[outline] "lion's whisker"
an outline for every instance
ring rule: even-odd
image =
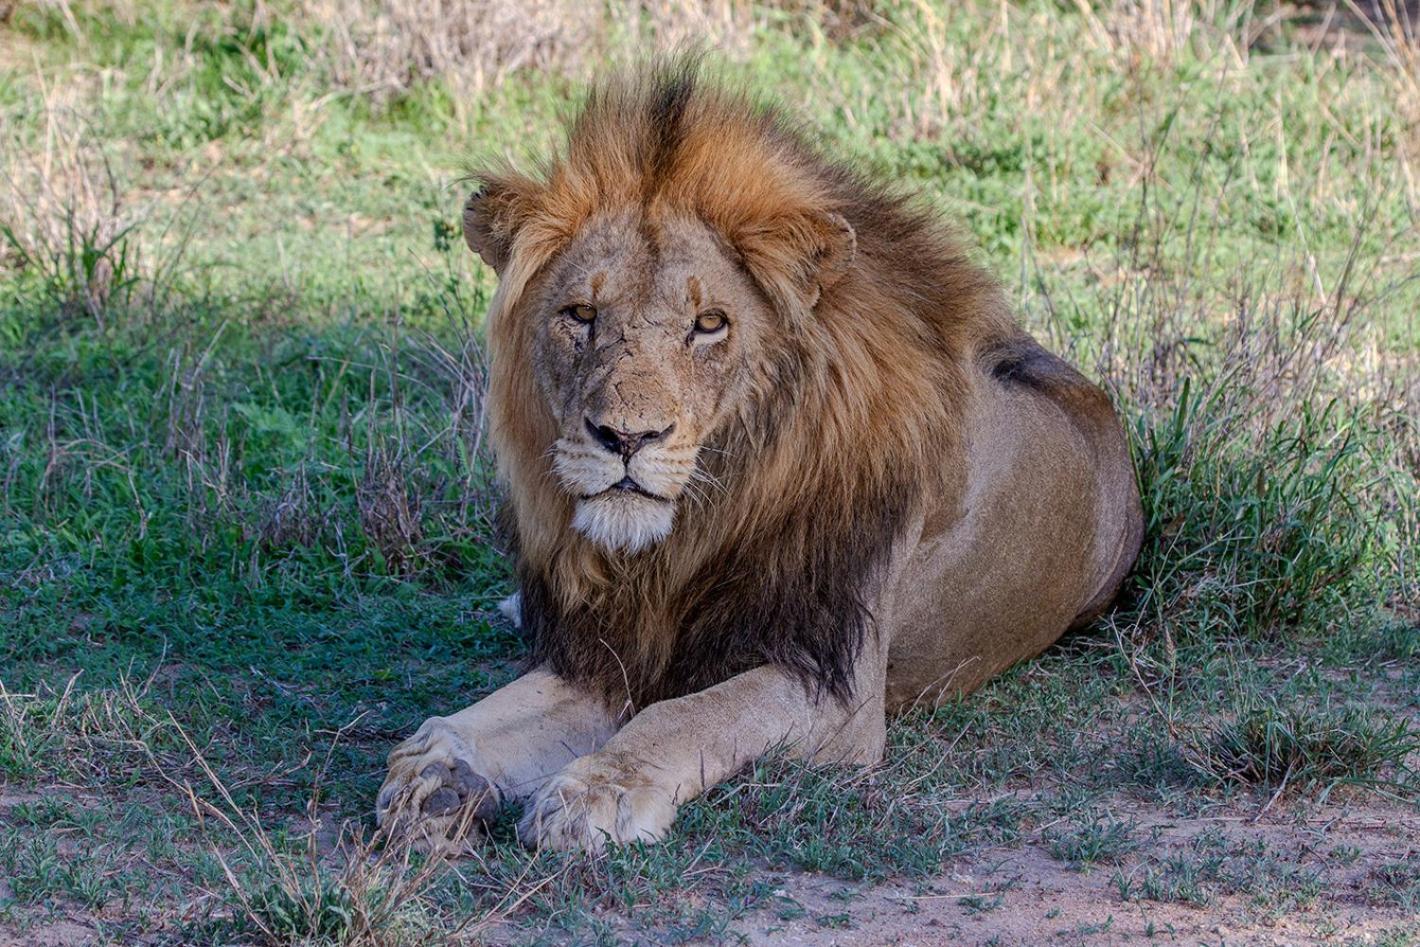
[[[696,466],[690,472],[688,483],[693,482],[700,482],[716,488],[726,495],[730,492],[721,480],[703,469],[702,467]]]

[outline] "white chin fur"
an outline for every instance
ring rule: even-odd
[[[636,553],[653,545],[669,534],[674,524],[675,508],[673,504],[632,496],[613,495],[582,500],[576,506],[572,526],[587,539],[611,551]]]

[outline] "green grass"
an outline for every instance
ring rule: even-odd
[[[1420,368],[1420,282],[1414,280],[1420,107],[1415,59],[1354,23],[1317,47],[1309,19],[1221,6],[1172,29],[1120,5],[884,3],[873,17],[801,4],[754,7],[749,22],[702,21],[672,9],[567,29],[511,74],[480,77],[459,61],[408,74],[411,50],[349,52],[317,4],[80,2],[21,6],[10,14],[0,61],[0,791],[0,932],[75,919],[103,942],[400,944],[488,934],[509,942],[730,941],[759,914],[852,930],[855,906],[805,909],[791,894],[797,877],[832,877],[855,889],[938,878],[962,861],[1036,844],[1070,867],[1111,866],[1120,899],[1213,904],[1232,896],[1308,910],[1329,904],[1327,886],[1272,856],[1219,841],[1180,853],[1151,852],[1134,813],[1185,820],[1222,812],[1278,818],[1313,805],[1414,805],[1420,680],[1416,378]],[[481,320],[495,281],[463,246],[456,227],[466,157],[539,152],[594,68],[688,33],[725,46],[730,70],[804,116],[834,151],[916,190],[959,222],[1033,331],[1108,386],[1127,422],[1149,527],[1139,565],[1111,615],[970,697],[893,723],[888,762],[872,771],[809,768],[772,758],[685,809],[667,845],[626,847],[599,861],[522,852],[507,814],[480,860],[451,869],[380,848],[368,818],[387,750],[427,716],[457,709],[516,674],[522,643],[494,612],[510,581],[492,521],[499,500],[481,430]],[[1413,871],[1363,855],[1377,912],[1413,909]],[[1011,893],[999,878],[966,910],[989,918]]]
[[[1373,876],[1375,884],[1371,891],[1371,897],[1386,902],[1392,902],[1408,912],[1413,912],[1420,908],[1420,860],[1412,855],[1404,859],[1387,863],[1376,869]]]
[[[1420,735],[1405,719],[1378,719],[1372,714],[1354,707],[1339,710],[1281,707],[1271,701],[1245,708],[1236,719],[1213,726],[1195,748],[1199,769],[1210,778],[1277,788],[1331,786],[1346,782],[1371,782],[1377,774],[1391,766],[1405,780],[1408,759],[1420,750]]]
[[[1115,864],[1141,845],[1135,836],[1138,824],[1104,815],[1092,814],[1065,829],[1046,833],[1051,855],[1056,859],[1070,863],[1084,870],[1098,863]]]
[[[1190,843],[1163,856],[1148,854],[1128,870],[1117,870],[1113,881],[1123,901],[1175,902],[1203,906],[1226,894],[1245,896],[1252,908],[1274,916],[1301,911],[1316,903],[1326,890],[1324,870],[1273,849],[1264,840],[1240,841],[1217,831],[1206,831],[1192,839]]]

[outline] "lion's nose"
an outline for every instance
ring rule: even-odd
[[[607,451],[618,454],[627,461],[645,445],[664,439],[673,431],[674,423],[659,431],[625,432],[609,425],[597,425],[590,418],[584,419],[587,430],[591,437]]]

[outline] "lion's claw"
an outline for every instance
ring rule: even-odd
[[[450,787],[445,786],[436,790],[425,799],[422,805],[422,813],[427,816],[440,816],[453,815],[462,805],[462,801],[457,791]]]
[[[499,794],[491,782],[476,772],[464,759],[456,759],[451,768],[453,785],[459,796],[462,804],[471,805],[474,817],[485,821],[491,819],[496,815],[500,802]]]

